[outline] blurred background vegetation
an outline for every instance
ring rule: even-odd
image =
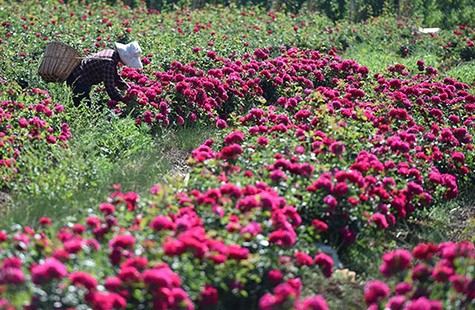
[[[473,0],[413,0],[301,0],[181,0],[177,1],[167,0],[147,0],[143,1],[133,0],[124,0],[125,3],[133,6],[137,6],[143,3],[149,8],[159,10],[168,10],[179,7],[188,6],[194,9],[201,9],[208,5],[220,5],[224,6],[233,5],[240,7],[247,7],[256,6],[267,9],[270,11],[282,11],[294,13],[304,11],[318,12],[335,21],[340,20],[347,20],[351,22],[361,22],[368,19],[385,14],[392,14],[402,18],[418,18],[424,27],[437,27],[445,29],[452,28],[455,26],[474,22]],[[113,0],[109,2],[114,2],[118,0]]]

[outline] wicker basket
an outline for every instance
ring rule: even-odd
[[[56,41],[52,41],[47,44],[45,51],[44,56],[38,69],[38,74],[47,82],[62,82],[66,80],[72,72],[79,64],[83,58],[81,54],[73,48],[66,44]]]

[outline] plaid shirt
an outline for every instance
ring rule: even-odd
[[[78,67],[72,72],[68,80],[75,81],[75,83],[90,86],[104,82],[106,90],[110,98],[117,101],[121,101],[123,98],[121,94],[116,90],[115,85],[123,87],[127,87],[127,85],[123,79],[118,75],[117,66],[120,58],[118,52],[114,50],[105,50],[98,53],[94,54],[88,58],[82,60]]]

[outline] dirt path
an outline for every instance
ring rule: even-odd
[[[164,156],[169,163],[172,167],[169,173],[169,175],[175,178],[183,178],[187,181],[189,177],[189,167],[187,161],[191,153],[187,151],[174,147],[172,147],[164,152]]]

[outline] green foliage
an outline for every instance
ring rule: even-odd
[[[471,2],[467,0],[450,0],[434,1],[436,0],[424,1],[420,0],[418,1],[408,2],[408,7],[409,13],[419,16],[423,25],[426,27],[438,27],[447,29],[459,25],[464,25],[473,23],[473,11],[465,9],[471,5]]]
[[[69,123],[75,133],[67,148],[51,152],[44,148],[26,147],[17,168],[21,171],[12,189],[16,203],[12,213],[4,222],[5,226],[8,222],[23,223],[30,223],[41,216],[62,217],[66,215],[73,215],[83,209],[100,202],[112,184],[122,184],[128,188],[139,192],[148,190],[154,183],[155,178],[171,168],[170,164],[157,149],[158,141],[146,133],[146,129],[135,126],[134,121],[128,118],[119,118],[113,114],[99,113],[82,109],[78,112],[84,116]],[[31,200],[33,194],[37,199]]]
[[[459,64],[449,68],[445,74],[449,77],[462,81],[472,86],[475,85],[475,63],[473,60],[472,62],[464,63]],[[471,91],[473,95],[473,86],[471,90]]]
[[[227,6],[231,4],[234,6],[247,8],[252,7],[267,10],[273,9],[296,14],[296,13],[308,11],[315,11],[328,17],[333,21],[348,19],[356,23],[368,20],[377,16],[386,15],[398,16],[404,18],[412,18],[416,17],[424,27],[437,27],[447,29],[460,25],[471,24],[473,21],[472,11],[465,8],[472,6],[471,0],[451,0],[435,1],[437,0],[424,1],[420,0],[416,1],[400,0],[401,1],[387,0],[382,1],[374,0],[340,0],[336,1],[324,0],[299,0],[295,1],[285,0],[276,1],[258,0],[232,0],[234,1],[212,0],[197,1],[189,0],[175,1],[153,0],[144,1],[149,8],[164,11],[174,10],[178,7],[186,6],[190,7],[196,2],[201,4],[196,8],[201,8],[205,6]],[[127,0],[123,2],[133,6],[138,6],[134,1]]]

